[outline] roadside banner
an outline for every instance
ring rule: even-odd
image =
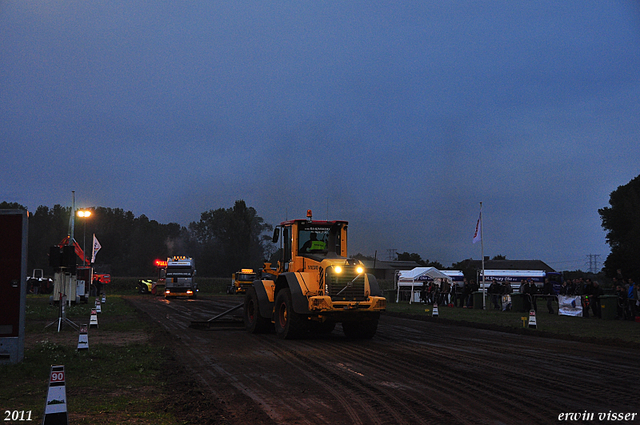
[[[43,425],[68,425],[68,419],[66,397],[65,377],[64,366],[62,365],[58,365],[56,366],[51,366],[49,386],[43,421]]]
[[[582,305],[580,296],[568,296],[558,295],[559,315],[571,316],[578,317],[582,317],[583,313]]]

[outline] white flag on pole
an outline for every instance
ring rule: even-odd
[[[101,249],[101,246],[94,233],[93,238],[93,243],[92,258],[91,263],[94,263],[97,252]]]
[[[473,242],[474,244],[482,240],[482,213],[480,210],[480,214],[476,225],[475,232],[473,238]]]

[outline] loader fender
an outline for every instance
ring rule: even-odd
[[[369,283],[370,291],[371,296],[383,296],[382,292],[379,287],[377,280],[373,274],[367,274],[367,278]]]
[[[273,307],[274,303],[273,298],[273,281],[269,280],[265,281],[253,281],[253,287],[255,288],[256,294],[258,299],[259,311],[260,316],[271,319],[273,311]],[[272,295],[269,298],[269,292]]]
[[[293,310],[299,314],[309,314],[310,312],[307,298],[302,291],[301,285],[298,279],[302,279],[305,277],[298,273],[282,273],[279,278],[276,287],[276,292],[282,288],[287,287],[290,289],[292,298]]]

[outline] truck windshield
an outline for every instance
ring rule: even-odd
[[[256,276],[255,274],[239,274],[236,276],[236,280],[241,281],[249,281],[253,282],[255,280]]]
[[[166,272],[166,276],[190,276],[192,275],[192,271],[191,267],[187,266],[170,266],[172,267],[167,267]]]

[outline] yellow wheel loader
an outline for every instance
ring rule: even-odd
[[[348,221],[314,221],[310,209],[306,219],[286,221],[275,227],[273,239],[274,243],[279,242],[282,255],[275,270],[271,268],[271,263],[266,263],[262,273],[270,278],[256,281],[246,290],[244,302],[244,320],[247,330],[252,333],[264,332],[273,325],[278,336],[284,339],[292,339],[301,337],[308,333],[329,333],[340,322],[347,338],[372,338],[376,332],[380,314],[387,306],[374,275],[367,273],[361,261],[347,257],[347,235]]]

